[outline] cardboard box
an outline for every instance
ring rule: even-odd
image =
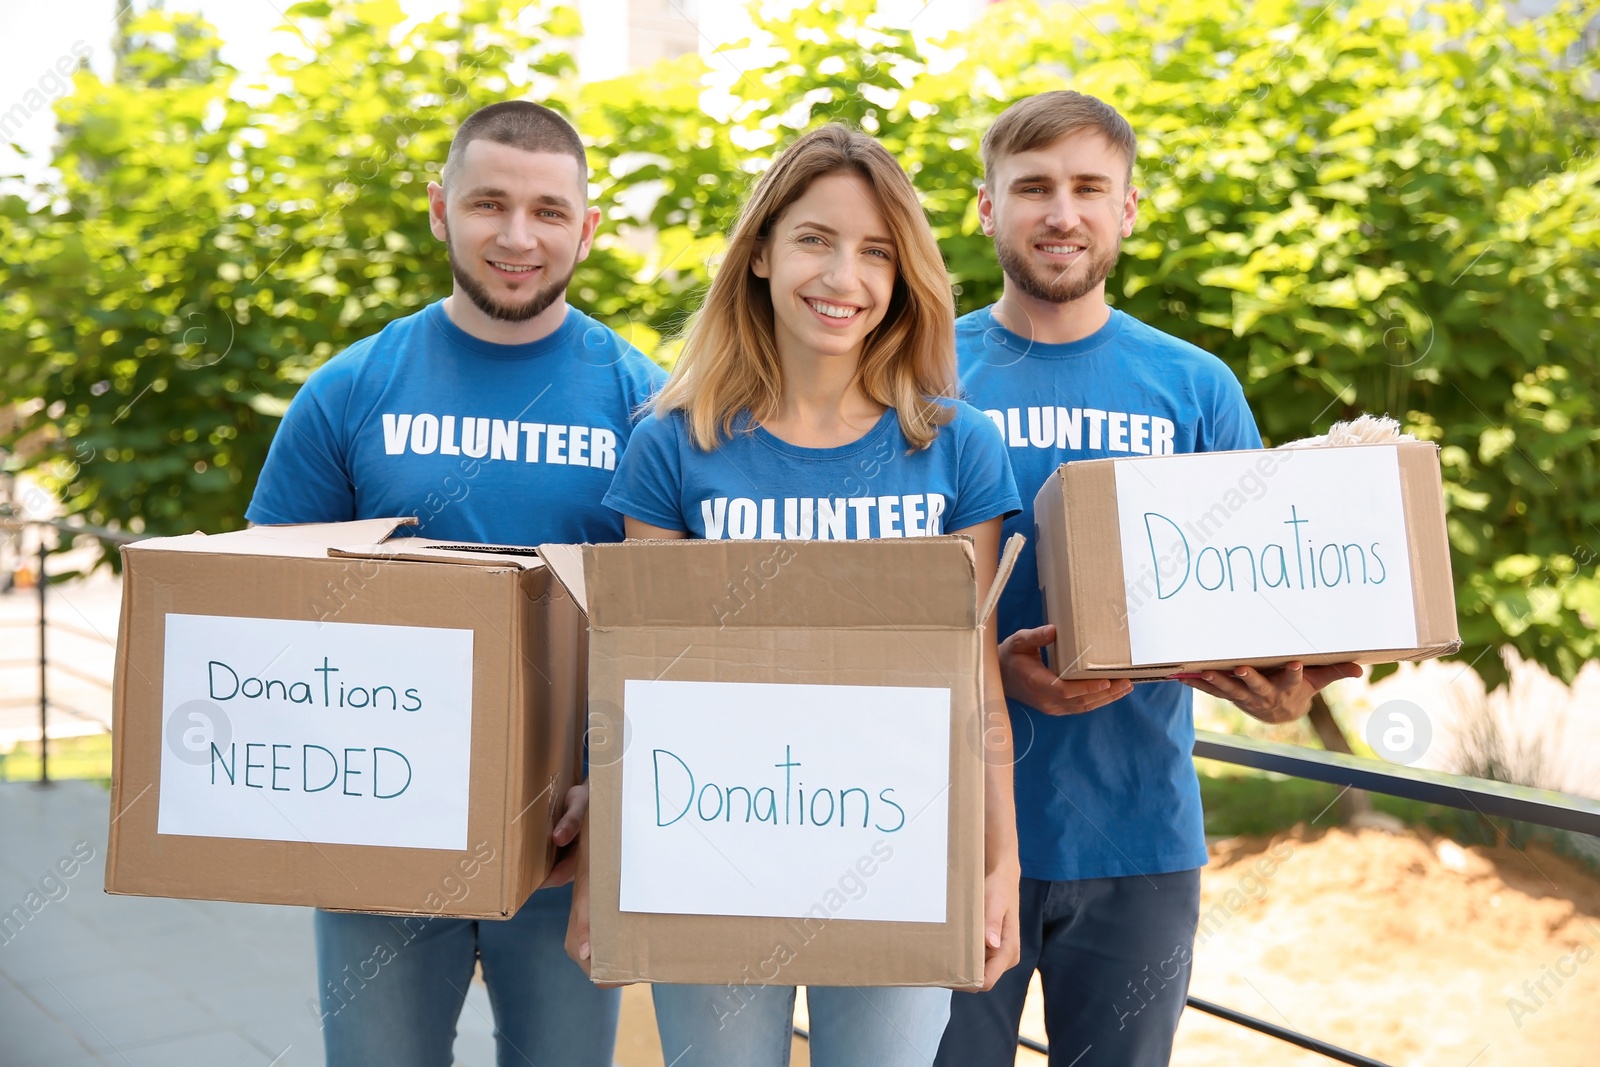
[[[542,556],[588,611],[590,626],[590,919],[595,981],[978,986],[983,974],[982,915],[984,765],[979,740],[983,627],[971,543],[962,537],[853,542],[669,541],[587,546],[541,546]]]
[[[1048,620],[1059,630],[1050,663],[1065,678],[1114,677],[1150,678],[1239,665],[1276,666],[1288,661],[1381,663],[1432,658],[1460,648],[1437,447],[1424,441],[1332,447],[1245,451],[1084,461],[1062,465],[1035,496],[1039,574]]]
[[[548,835],[580,767],[585,634],[582,615],[531,550],[492,549],[389,536],[408,519],[376,519],[146,540],[123,548],[124,584],[114,695],[112,813],[106,882],[108,892],[492,919],[512,915],[548,873],[554,858]]]

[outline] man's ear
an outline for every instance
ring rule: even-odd
[[[447,225],[445,211],[445,193],[441,185],[435,181],[427,184],[429,223],[430,229],[436,238],[440,240],[447,240]]]
[[[1121,236],[1126,239],[1131,236],[1136,219],[1139,201],[1139,190],[1130,181],[1125,198],[1121,230]]]
[[[591,249],[594,236],[601,215],[600,208],[591,205],[585,209],[581,231],[577,259],[580,262],[586,259]]]
[[[978,191],[978,215],[981,229],[986,236],[994,237],[996,226],[994,215],[994,203],[990,196],[986,185],[980,184]]]

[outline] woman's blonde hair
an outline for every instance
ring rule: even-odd
[[[886,315],[865,341],[856,379],[865,396],[896,411],[903,433],[914,449],[927,447],[952,412],[936,399],[957,396],[953,297],[942,257],[910,180],[890,154],[874,138],[833,123],[801,136],[780,154],[758,182],[733,229],[724,258],[702,306],[688,323],[684,345],[669,380],[653,402],[657,412],[684,411],[695,446],[709,451],[731,436],[738,413],[747,409],[758,423],[778,415],[782,396],[781,368],[776,347],[773,306],[767,281],[755,275],[750,266],[778,217],[819,178],[838,173],[860,176],[874,192],[896,250],[896,278]]]

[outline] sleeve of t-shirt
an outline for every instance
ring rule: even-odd
[[[318,522],[348,521],[356,518],[354,487],[344,468],[345,444],[325,411],[318,372],[302,387],[289,406],[273,439],[245,518],[260,525]]]
[[[641,368],[639,391],[636,403],[642,404],[651,398],[665,383],[667,379],[667,372],[661,367],[640,353],[637,358]]]
[[[1021,503],[1003,439],[991,420],[968,405],[963,405],[952,427],[958,434],[958,485],[955,505],[943,525],[945,532],[954,532],[997,518],[1006,518],[1021,511]]]
[[[1260,434],[1239,382],[1225,366],[1219,368],[1219,378],[1212,404],[1211,416],[1203,425],[1204,439],[1200,441],[1197,451],[1218,451],[1256,449],[1263,447]]]
[[[648,401],[664,384],[667,378],[667,372],[648,357],[620,337],[616,337],[614,341],[619,353],[620,370],[623,380],[623,387],[631,409],[638,409]]]
[[[683,484],[680,445],[681,419],[671,414],[663,416],[652,413],[645,417],[633,430],[602,503],[623,515],[664,529],[685,531],[689,529],[680,504]]]

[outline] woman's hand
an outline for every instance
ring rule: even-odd
[[[984,886],[985,920],[985,962],[983,991],[991,990],[1003,974],[1020,961],[1020,905],[1019,894],[1020,868],[1014,854],[985,875]]]
[[[572,899],[565,942],[566,952],[592,980],[592,951],[590,928],[589,858],[587,816],[587,782],[582,786],[585,810],[581,818],[581,826],[577,835],[572,867]],[[630,983],[595,982],[599,988],[617,988]],[[569,798],[568,815],[572,811]]]
[[[545,879],[538,888],[542,889],[558,887],[573,881],[577,864],[576,848],[567,848],[578,839],[586,817],[589,787],[586,781],[568,789],[566,796],[565,812],[551,833],[552,840],[559,847],[558,858]]]
[[[586,976],[591,974],[591,951],[589,912],[589,866],[587,824],[587,817],[585,813],[581,830],[578,836],[572,879],[572,899],[565,942],[566,953],[582,968]]]

